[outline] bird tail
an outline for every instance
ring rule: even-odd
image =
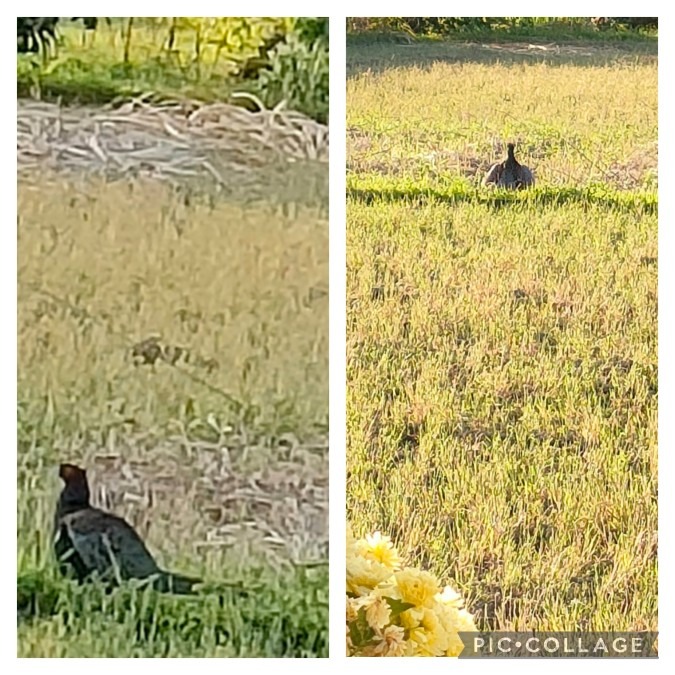
[[[193,586],[202,583],[202,579],[162,571],[155,581],[155,585],[156,591],[179,594],[194,594]]]

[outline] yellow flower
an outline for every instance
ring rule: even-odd
[[[430,573],[413,568],[408,568],[395,573],[395,579],[403,601],[419,606],[431,606],[436,595],[440,589],[437,579]]]
[[[421,624],[430,635],[439,636],[445,634],[445,630],[440,621],[436,613],[433,609],[425,609],[423,613]]]
[[[465,609],[460,609],[457,613],[457,630],[465,632],[477,632],[478,630],[476,626],[472,615]]]
[[[416,628],[419,626],[423,617],[423,609],[410,608],[399,615],[401,625],[405,628],[409,630]]]
[[[368,559],[374,560],[383,564],[392,570],[396,570],[400,568],[400,559],[396,550],[391,541],[390,537],[381,535],[381,532],[376,532],[372,535],[367,535],[365,541],[362,540],[359,549],[362,556]]]
[[[376,656],[404,656],[406,651],[405,634],[404,629],[398,626],[393,625],[385,628],[381,635],[377,635],[375,639],[375,644],[368,648],[369,655]]]
[[[408,637],[408,642],[406,646],[406,656],[419,656],[428,655],[426,652],[427,636],[426,632],[422,626],[410,630]]]
[[[376,631],[381,630],[390,622],[391,612],[391,608],[385,599],[381,597],[373,597],[373,600],[366,609],[366,619],[370,627]]]
[[[347,597],[346,608],[346,618],[347,622],[351,622],[355,621],[358,617],[358,611],[360,607],[359,602],[358,603],[359,598],[353,598]]]
[[[445,656],[450,657],[458,657],[463,650],[464,646],[462,641],[458,634],[450,634],[448,642],[448,646],[445,652]]]
[[[459,608],[463,607],[463,601],[459,593],[457,592],[449,586],[446,586],[443,591],[436,596],[436,599],[441,603],[445,605],[451,605]]]
[[[348,597],[346,607],[347,629],[347,654],[367,656],[457,656],[464,648],[458,632],[477,631],[472,615],[464,609],[462,597],[448,585],[442,591],[436,577],[428,572],[413,568],[400,569],[401,561],[390,539],[378,532],[359,540],[355,539],[349,524],[347,530],[347,592],[358,597]],[[361,609],[371,631],[371,637],[362,636],[360,644],[354,644],[349,628],[358,620]],[[413,606],[392,618],[391,600],[398,600]]]
[[[365,616],[369,626],[376,632],[381,632],[384,627],[389,623],[391,615],[391,609],[386,599],[376,593],[357,598],[350,599],[348,603],[348,613],[347,620],[352,621],[357,618],[359,610],[363,608],[365,611]]]
[[[392,573],[390,569],[380,563],[357,556],[347,560],[347,591],[359,595],[368,595],[377,585],[386,581],[390,578]]]
[[[447,650],[449,641],[448,636],[437,615],[433,609],[424,609],[422,619],[418,631],[423,628],[425,640],[419,644],[418,652],[422,655],[431,656],[440,656]]]
[[[469,632],[477,630],[473,618],[470,613],[464,609],[460,609],[451,605],[438,603],[438,617],[448,637],[448,643],[444,649],[446,656],[458,656],[461,652],[463,648],[463,644],[459,636],[459,632]]]

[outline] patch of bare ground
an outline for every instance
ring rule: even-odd
[[[608,167],[606,174],[606,182],[620,190],[632,190],[641,188],[647,183],[658,184],[658,144],[654,142],[637,149],[622,161],[615,162]]]
[[[424,152],[408,156],[384,145],[374,151],[372,140],[366,132],[356,128],[350,128],[347,132],[347,170],[356,173],[373,173],[393,177],[408,175],[417,172],[439,176],[453,174],[472,178],[477,175],[481,177],[492,163],[482,156],[474,149],[452,150],[445,148],[441,142],[428,142]]]

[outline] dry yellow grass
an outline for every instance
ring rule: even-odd
[[[75,427],[134,418],[139,425],[179,417],[189,401],[198,401],[202,412],[219,411],[227,401],[170,368],[136,369],[131,366],[131,345],[155,333],[167,344],[182,346],[205,361],[216,359],[218,366],[207,374],[195,367],[190,371],[243,403],[261,407],[259,422],[278,423],[278,410],[283,406],[293,418],[293,431],[325,422],[327,407],[328,304],[327,300],[328,224],[309,210],[289,219],[272,206],[246,207],[198,202],[186,207],[168,188],[155,184],[110,184],[91,182],[74,187],[57,182],[19,186],[19,387],[21,403],[33,404],[49,396],[57,409],[66,411]]]

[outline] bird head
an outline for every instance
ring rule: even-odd
[[[67,484],[73,482],[86,481],[86,471],[73,464],[67,463],[62,463],[59,468],[59,477]]]
[[[68,463],[60,464],[59,471],[59,477],[64,481],[65,485],[61,497],[62,505],[88,505],[90,497],[89,488],[85,470],[75,465]]]
[[[509,157],[513,157],[514,155],[515,145],[512,141],[507,144],[507,149]]]

